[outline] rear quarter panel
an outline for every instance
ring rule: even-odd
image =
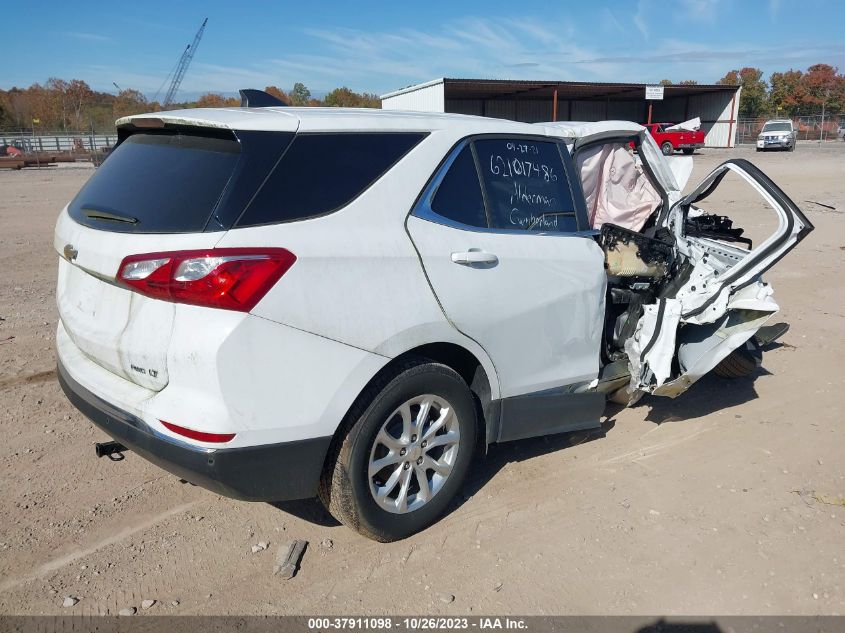
[[[284,247],[294,253],[298,260],[253,310],[254,315],[390,358],[425,343],[452,342],[461,345],[476,355],[491,378],[493,397],[498,397],[498,386],[493,365],[481,347],[457,331],[447,320],[430,287],[415,249],[405,229],[405,220],[419,194],[442,159],[462,134],[452,130],[433,132],[395,165],[387,174],[342,210],[321,217],[286,223],[230,230],[219,243],[219,247],[250,246]]]

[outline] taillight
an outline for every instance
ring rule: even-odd
[[[175,433],[194,440],[211,443],[224,443],[233,439],[236,434],[232,433],[212,433],[195,430],[176,425],[161,419],[161,422],[166,428]]]
[[[167,301],[238,311],[248,312],[255,306],[296,260],[295,255],[286,249],[240,248],[223,248],[217,249],[164,252],[135,255],[124,258],[118,270],[117,281],[135,291],[150,297]]]

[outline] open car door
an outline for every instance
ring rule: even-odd
[[[812,224],[782,190],[757,168],[746,160],[736,159],[726,161],[709,174],[692,192],[661,213],[657,225],[673,238],[676,261],[674,277],[652,304],[646,305],[633,333],[624,344],[630,367],[631,380],[628,392],[632,399],[644,392],[675,397],[712,369],[734,350],[746,343],[778,309],[769,286],[760,276],[777,262],[813,229]],[[753,249],[725,215],[705,214],[694,205],[711,195],[729,173],[735,173],[757,192],[777,216],[778,226],[773,234]]]

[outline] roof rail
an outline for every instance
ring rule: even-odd
[[[239,92],[241,99],[240,107],[285,107],[288,105],[280,99],[264,91],[255,89],[241,89]]]

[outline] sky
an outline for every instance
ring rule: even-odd
[[[165,80],[206,16],[209,22],[178,96],[187,99],[209,91],[235,95],[239,88],[289,87],[300,80],[317,95],[339,86],[380,94],[439,77],[638,82],[691,79],[711,84],[733,68],[756,66],[768,73],[827,62],[845,71],[845,0],[602,0],[543,2],[532,0],[483,0],[368,3],[364,0],[293,2],[259,2],[220,0],[185,2],[159,0],[94,2],[85,0],[29,2],[24,0],[4,2],[3,53],[0,57],[0,88],[23,87],[55,77],[86,80],[96,90],[116,92],[114,84],[162,98],[167,89]]]

